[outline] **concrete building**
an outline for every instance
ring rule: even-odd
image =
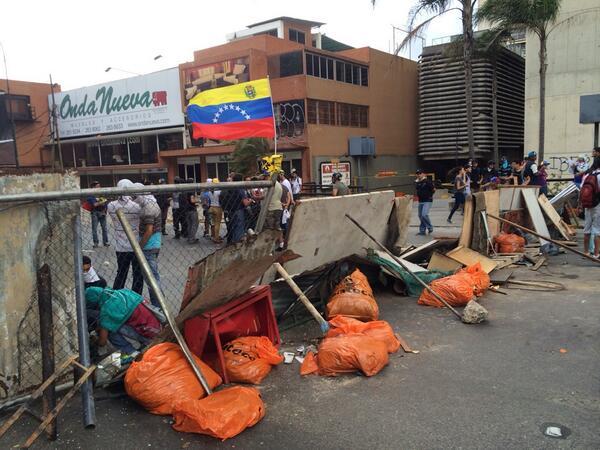
[[[407,173],[415,168],[417,112],[417,64],[412,61],[368,48],[354,49],[317,32],[321,23],[283,17],[252,25],[228,36],[229,42],[223,45],[196,51],[193,61],[180,65],[185,105],[198,91],[270,76],[277,126],[278,148],[284,156],[284,171],[295,167],[305,181],[328,184],[332,171],[341,171],[348,180],[373,187],[377,180],[374,176],[380,171]],[[223,179],[227,174],[232,146],[210,141],[193,143],[191,148],[161,152],[161,157],[167,160],[170,172],[202,179],[209,177]],[[353,138],[369,137],[362,140],[376,149],[372,156],[351,156],[351,146],[361,146]]]
[[[47,97],[51,90],[50,84],[1,79],[0,84],[0,167],[11,170],[17,166],[26,171],[44,171],[52,168],[52,155],[51,146],[46,145],[50,138],[50,123]],[[17,155],[16,162],[12,138],[12,131],[13,121],[15,130]],[[55,85],[55,91],[60,91],[60,86]]]
[[[563,0],[557,23],[572,17],[572,19],[558,25],[550,35],[547,46],[548,60],[546,84],[545,141],[545,158],[551,162],[551,173],[555,176],[568,176],[568,159],[579,154],[590,156],[593,144],[593,124],[579,125],[579,99],[581,95],[592,94],[600,94],[600,17],[600,0]],[[538,37],[528,32],[526,48],[525,125],[525,150],[538,150],[539,110],[539,63],[538,59],[539,43]]]

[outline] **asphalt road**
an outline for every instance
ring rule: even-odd
[[[59,419],[59,440],[51,444],[41,437],[35,448],[135,449],[148,448],[310,448],[331,449],[354,448],[390,449],[401,448],[600,448],[600,352],[598,276],[600,268],[578,258],[561,255],[553,258],[550,266],[536,273],[524,268],[515,273],[516,278],[560,281],[566,286],[566,291],[541,293],[510,289],[508,296],[487,293],[481,303],[490,311],[489,322],[481,325],[463,325],[446,310],[418,306],[414,298],[399,297],[385,291],[376,291],[382,317],[421,354],[392,354],[389,366],[372,378],[350,375],[333,378],[299,376],[297,363],[276,367],[260,388],[268,414],[259,424],[233,439],[223,442],[208,437],[174,432],[170,426],[170,418],[150,415],[128,398],[106,399],[107,391],[97,391],[97,428],[85,431],[81,425],[79,400],[73,400]],[[290,349],[319,335],[317,327],[310,323],[284,333],[283,349]],[[7,448],[23,441],[35,423],[26,418],[2,440],[3,447]],[[545,423],[557,423],[568,428],[571,434],[564,440],[542,435]]]

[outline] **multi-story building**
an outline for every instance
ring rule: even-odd
[[[381,174],[407,175],[415,169],[417,137],[417,63],[369,48],[352,48],[319,32],[321,23],[283,17],[251,25],[247,29],[231,34],[223,45],[196,51],[192,60],[173,69],[55,94],[57,125],[63,167],[76,169],[82,177],[83,187],[95,179],[108,186],[125,176],[133,180],[182,177],[198,181],[213,178],[224,180],[228,174],[234,143],[191,139],[184,113],[187,103],[197,92],[247,81],[269,77],[274,105],[278,151],[284,156],[283,167],[287,173],[294,167],[305,181],[329,185],[333,171],[341,171],[347,182],[372,188],[383,185]]]
[[[52,147],[47,145],[50,139],[50,125],[47,98],[51,90],[51,84],[1,79],[0,84],[0,168],[12,169],[17,167],[26,171],[44,171],[52,168]],[[54,91],[60,91],[60,86],[55,84]]]

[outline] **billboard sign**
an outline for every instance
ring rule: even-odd
[[[339,172],[342,176],[341,181],[348,186],[352,185],[351,184],[351,166],[350,162],[339,162],[335,163],[331,162],[322,162],[320,165],[320,169],[321,185],[331,185],[333,173]]]
[[[98,85],[63,92],[55,94],[58,129],[61,138],[112,133],[121,133],[147,129],[184,126],[184,117],[181,104],[179,72],[178,67],[165,70]],[[52,111],[52,96],[48,95],[48,100]]]

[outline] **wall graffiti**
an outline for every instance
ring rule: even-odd
[[[588,166],[592,164],[592,159],[590,155],[576,154],[570,154],[572,155],[556,156],[550,156],[546,159],[551,163],[548,169],[550,179],[564,179],[564,181],[553,181],[548,183],[548,191],[550,195],[553,195],[565,188],[573,177],[573,166],[577,165],[577,160],[580,156],[584,157],[585,162]]]
[[[294,140],[295,139],[304,138],[305,126],[304,100],[294,100],[289,102],[276,103],[274,106],[278,139]]]

